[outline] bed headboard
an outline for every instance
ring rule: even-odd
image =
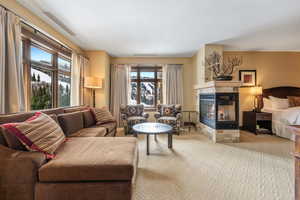
[[[263,89],[263,95],[261,96],[265,97],[272,96],[280,98],[287,98],[287,96],[300,96],[300,88],[298,87],[286,86],[282,86],[284,87],[277,87],[265,89]]]

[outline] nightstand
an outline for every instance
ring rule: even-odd
[[[272,134],[272,113],[258,112],[248,111],[244,111],[243,114],[243,129],[251,132],[257,134]]]

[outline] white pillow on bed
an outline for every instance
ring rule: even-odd
[[[269,96],[270,99],[272,103],[272,108],[275,109],[285,109],[289,108],[289,103],[288,99],[284,99],[275,97],[273,96]]]
[[[267,98],[263,98],[263,108],[266,109],[272,109],[272,101],[271,100]]]

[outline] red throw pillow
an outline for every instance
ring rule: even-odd
[[[55,150],[65,141],[65,135],[60,127],[51,117],[46,114],[40,112],[36,112],[34,116],[23,122],[17,123],[10,123],[2,125],[8,132],[15,135],[26,148],[30,151],[37,151],[45,153],[49,158],[53,158]]]

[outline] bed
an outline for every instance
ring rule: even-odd
[[[285,109],[273,109],[267,108],[263,105],[263,101],[261,99],[261,104],[263,108],[262,111],[265,112],[272,113],[272,130],[274,134],[280,137],[286,138],[291,140],[295,140],[295,136],[292,132],[292,129],[288,126],[293,125],[300,125],[300,107],[292,107]],[[261,95],[265,98],[269,98],[269,96],[273,96],[279,98],[286,98],[289,96],[299,96],[300,98],[300,88],[296,87],[277,87],[273,88],[265,89],[263,91],[263,95]]]

